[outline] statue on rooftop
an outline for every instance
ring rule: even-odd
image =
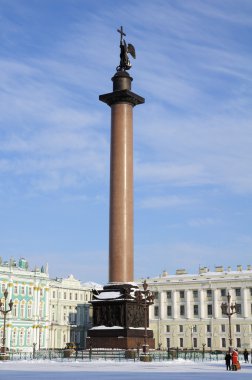
[[[120,33],[121,37],[120,38],[120,65],[115,69],[118,71],[122,71],[129,70],[131,67],[132,66],[128,57],[128,54],[130,54],[135,60],[136,56],[135,49],[133,45],[131,44],[127,44],[123,36],[127,36],[126,35],[123,31],[123,27],[121,25],[121,28],[116,30]]]

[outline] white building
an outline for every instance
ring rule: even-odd
[[[177,270],[175,275],[169,275],[165,272],[157,278],[147,278],[148,287],[155,295],[154,303],[150,308],[150,326],[153,330],[156,342],[156,346],[160,345],[162,349],[173,348],[190,349],[190,348],[210,350],[225,350],[229,345],[229,328],[228,317],[222,313],[221,303],[227,303],[227,294],[231,295],[231,304],[236,303],[237,312],[231,317],[232,337],[232,345],[242,349],[252,349],[252,269],[250,265],[244,271],[241,266],[237,266],[237,270],[233,271],[228,267],[226,271],[221,267],[216,267],[214,272],[210,272],[206,267],[200,269],[198,274],[187,274],[185,270]]]
[[[57,348],[64,348],[68,342],[76,342],[80,348],[85,348],[85,342],[88,328],[90,327],[89,314],[89,302],[91,299],[91,290],[89,286],[85,286],[71,275],[66,279],[59,279],[59,278],[50,281],[50,294],[49,309],[50,331],[49,335],[50,337],[49,341],[50,341],[49,347],[54,349]]]

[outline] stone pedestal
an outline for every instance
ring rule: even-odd
[[[137,303],[134,295],[138,288],[128,284],[106,285],[103,290],[94,294],[94,298],[92,302],[93,308],[93,328],[89,329],[87,343],[88,347],[97,348],[115,348],[126,349],[141,348],[144,343],[145,328],[144,327],[144,305]],[[154,348],[153,332],[149,329],[147,329],[147,343],[150,348]],[[148,316],[147,318],[147,326],[149,325]]]

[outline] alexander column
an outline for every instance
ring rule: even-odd
[[[113,92],[98,96],[99,100],[111,107],[111,141],[110,164],[110,202],[109,237],[109,284],[105,286],[102,291],[93,293],[93,328],[88,331],[88,345],[94,347],[127,348],[135,348],[143,343],[145,333],[141,329],[144,325],[144,305],[137,302],[135,293],[139,291],[137,285],[132,283],[134,279],[134,249],[133,234],[134,230],[133,203],[133,110],[134,106],[145,103],[145,99],[131,91],[132,78],[127,72],[131,67],[128,54],[136,58],[134,45],[127,44],[124,38],[126,35],[121,27],[118,31],[120,35],[120,62],[112,79],[113,85]],[[153,332],[149,330],[148,337],[150,347],[154,346]]]
[[[144,103],[145,99],[131,91],[131,85],[132,79],[126,71],[132,68],[127,53],[130,53],[135,59],[135,50],[132,44],[127,45],[123,37],[125,34],[122,27],[117,31],[121,33],[120,50],[120,64],[117,68],[117,72],[112,79],[113,83],[113,93],[102,95],[98,98],[107,104],[111,107],[111,145],[110,168],[110,214],[109,255],[109,282],[132,282],[134,277],[133,270],[134,251],[133,236],[133,142],[133,106]]]

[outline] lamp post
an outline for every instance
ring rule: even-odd
[[[144,339],[143,352],[146,356],[147,350],[147,337],[148,339],[147,330],[148,325],[147,327],[148,322],[147,313],[148,308],[152,303],[153,305],[154,296],[150,290],[148,290],[148,285],[146,281],[147,280],[144,280],[143,285],[143,291],[137,291],[136,294],[136,300],[138,303],[143,305],[144,311]]]
[[[8,293],[7,288],[4,292],[4,301],[3,303],[0,299],[0,312],[2,313],[4,321],[3,328],[3,335],[1,353],[4,354],[6,353],[6,345],[5,347],[6,339],[6,318],[7,314],[11,311],[13,306],[13,302],[11,299],[9,303],[8,302],[9,309],[7,309],[7,303]],[[2,308],[3,306],[3,310]]]
[[[202,343],[202,359],[206,358],[205,357],[205,349],[206,343]]]
[[[236,313],[237,313],[237,304],[231,304],[231,297],[229,293],[228,292],[227,299],[227,303],[222,303],[221,306],[222,312],[223,314],[228,316],[229,326],[229,341],[230,349],[232,346],[232,339],[231,322],[231,316]]]
[[[38,349],[40,352],[41,348],[41,341],[42,329],[43,327],[40,323],[38,326],[39,331],[38,329],[38,335],[39,333],[38,338]]]
[[[36,344],[38,344],[34,342],[33,345],[33,359],[35,359],[36,353]]]
[[[191,343],[192,351],[194,347],[193,342],[193,334],[194,330],[196,327],[196,325],[189,325],[190,332],[191,336]]]

